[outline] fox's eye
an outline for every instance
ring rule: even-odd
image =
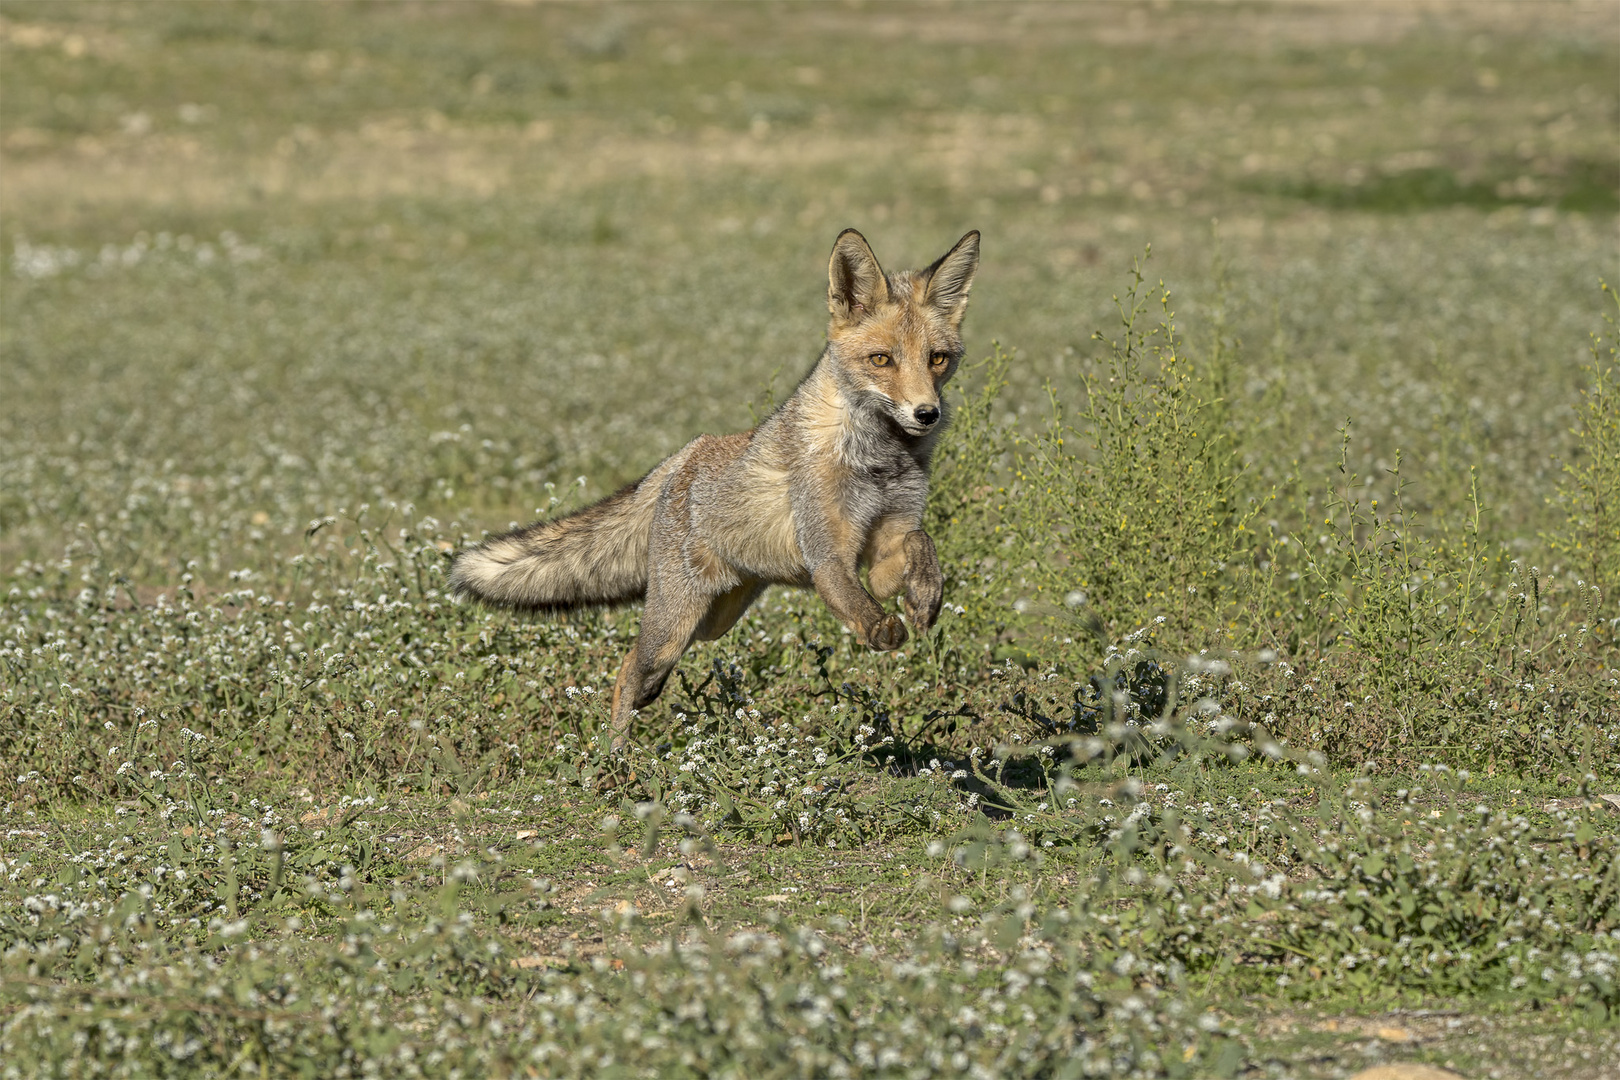
[[[949,361],[949,354],[942,352],[934,352],[931,357],[931,363],[935,366],[943,366]]]
[[[884,367],[889,365],[892,361],[891,355],[884,353],[877,353],[871,355],[869,358],[872,364],[877,367]]]

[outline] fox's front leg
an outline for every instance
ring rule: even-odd
[[[907,630],[899,616],[885,611],[859,583],[853,565],[830,559],[812,571],[812,580],[818,593],[837,617],[854,631],[861,642],[876,650],[885,651],[896,649],[907,640]]]
[[[873,594],[882,601],[904,592],[907,617],[919,634],[927,634],[937,618],[942,603],[943,579],[934,544],[929,536],[920,529],[879,530],[873,540],[869,579]]]
[[[885,610],[859,582],[857,568],[866,558],[866,544],[843,511],[837,493],[820,492],[812,487],[797,492],[792,503],[800,552],[814,588],[838,619],[855,633],[858,641],[880,652],[898,649],[908,637],[903,620]]]

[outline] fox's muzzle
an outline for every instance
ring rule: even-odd
[[[913,414],[916,420],[924,426],[931,426],[940,419],[940,410],[934,405],[923,405],[915,408]]]

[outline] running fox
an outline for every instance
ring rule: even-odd
[[[878,651],[896,650],[907,638],[905,623],[878,603],[904,593],[905,614],[918,634],[929,631],[940,609],[943,582],[934,544],[921,528],[931,455],[948,412],[940,391],[964,355],[960,330],[979,257],[979,232],[971,231],[926,269],[885,274],[862,234],[849,228],[836,239],[829,265],[827,344],[816,364],[788,399],[753,430],[726,436],[701,435],[634,483],[581,511],[498,535],[458,554],[449,577],[454,593],[493,605],[528,611],[554,611],[646,600],[639,635],[619,671],[612,699],[612,724],[622,739],[634,711],[657,699],[679,658],[694,640],[712,640],[727,632],[770,583],[813,587],[859,641]],[[856,575],[868,566],[869,593]]]

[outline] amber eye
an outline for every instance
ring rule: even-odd
[[[871,363],[877,367],[884,367],[889,365],[892,361],[891,355],[885,353],[872,354],[869,358]]]
[[[934,352],[931,357],[931,363],[935,366],[943,366],[949,361],[949,354],[942,352]]]

